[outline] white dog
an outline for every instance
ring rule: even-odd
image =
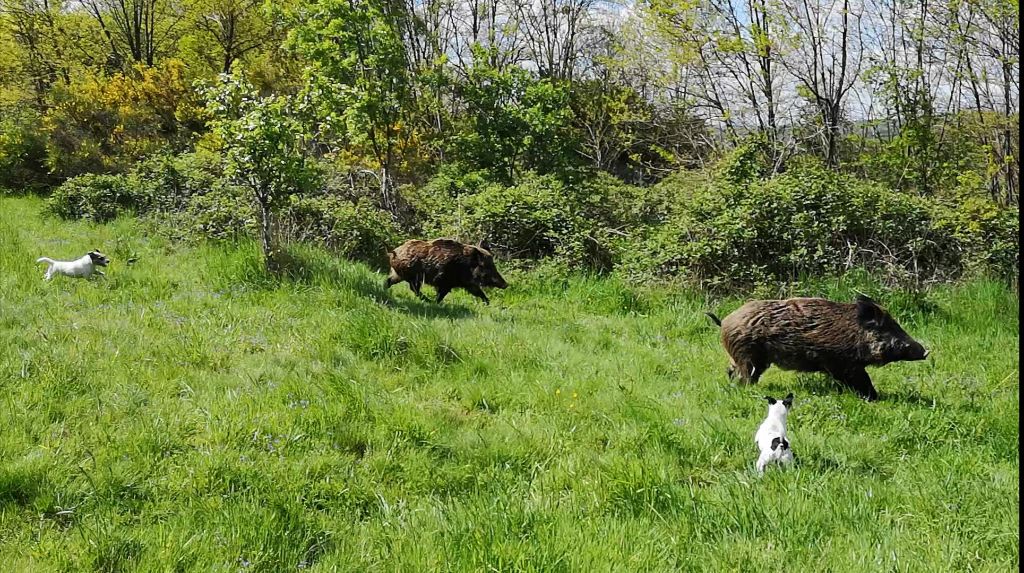
[[[80,278],[87,278],[95,273],[101,276],[106,276],[97,267],[102,266],[104,267],[108,265],[109,259],[97,250],[93,250],[80,258],[72,261],[59,261],[44,257],[38,258],[37,263],[46,262],[49,266],[45,274],[44,280],[50,281],[55,274],[60,274],[71,277]]]
[[[779,401],[769,396],[765,397],[769,403],[767,417],[762,423],[756,433],[754,439],[760,450],[760,455],[756,464],[757,471],[759,475],[763,474],[765,466],[775,461],[781,465],[793,462],[793,456],[786,432],[787,416],[793,402],[793,394],[789,393],[784,400]]]

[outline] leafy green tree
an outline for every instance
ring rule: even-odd
[[[191,0],[188,9],[190,24],[194,30],[196,41],[201,43],[205,49],[197,51],[197,56],[209,59],[211,66],[223,73],[230,73],[234,62],[280,38],[281,33],[274,13],[264,9],[264,2],[260,0]]]
[[[449,154],[474,168],[487,170],[504,182],[511,183],[522,170],[532,169],[541,174],[563,172],[581,163],[578,139],[572,127],[573,114],[567,84],[553,80],[536,80],[524,69],[517,67],[498,69],[487,64],[488,58],[478,49],[477,63],[468,70],[467,78],[456,87],[465,107],[462,125],[450,139]]]
[[[343,143],[355,151],[368,154],[377,173],[383,205],[393,213],[397,213],[396,170],[413,136],[407,116],[411,103],[411,84],[406,48],[402,40],[403,23],[407,16],[405,4],[392,0],[326,0],[297,7],[293,14],[295,22],[287,44],[308,63],[306,85],[303,98],[310,102],[320,141],[337,150]]]
[[[225,162],[225,173],[233,182],[249,191],[259,210],[261,243],[267,270],[276,270],[275,243],[272,225],[273,212],[291,196],[311,187],[316,182],[315,171],[308,162],[304,150],[304,134],[293,99],[285,96],[259,96],[253,86],[239,75],[222,75],[218,84],[207,90],[207,109],[212,116],[211,127],[223,147]]]

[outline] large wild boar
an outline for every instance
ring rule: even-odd
[[[456,288],[462,288],[489,305],[489,300],[481,287],[507,288],[507,284],[495,267],[493,254],[483,245],[468,245],[454,240],[441,238],[430,241],[411,239],[388,253],[391,270],[385,282],[385,288],[406,281],[417,296],[424,298],[420,291],[423,282],[432,286],[436,289],[436,302],[440,303],[450,291]]]
[[[877,400],[878,395],[865,369],[868,365],[883,365],[891,362],[923,360],[928,356],[928,350],[908,335],[887,311],[865,296],[859,295],[854,304],[840,303],[818,298],[795,298],[783,300],[758,300],[749,302],[721,320],[708,312],[709,317],[721,327],[721,341],[732,361],[727,373],[731,379],[738,375],[743,383],[755,383],[772,363],[783,369],[807,372],[824,372],[852,389],[869,401]]]

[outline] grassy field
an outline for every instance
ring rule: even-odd
[[[757,387],[732,386],[725,378],[726,357],[703,310],[724,314],[741,304],[666,288],[633,290],[616,281],[508,272],[509,290],[493,292],[490,308],[458,290],[440,307],[414,299],[405,284],[383,291],[383,274],[309,250],[300,253],[308,270],[298,278],[274,281],[262,276],[253,246],[177,245],[141,222],[124,218],[106,226],[45,219],[38,198],[0,198],[0,560],[3,571],[836,571],[1014,571],[1019,566],[1018,295],[998,284],[982,282],[930,291],[925,297],[870,291],[932,353],[927,361],[870,370],[882,401],[868,404],[823,377],[769,370]],[[797,465],[756,478],[752,437],[767,408],[762,395],[797,394],[789,424]],[[115,260],[103,280],[43,282],[38,256],[71,258],[97,246]],[[803,288],[798,293],[849,299],[865,278],[853,277]]]

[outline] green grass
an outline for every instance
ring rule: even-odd
[[[1012,571],[1019,565],[1018,297],[997,283],[981,282],[914,295],[876,293],[908,331],[933,350],[929,360],[871,370],[883,401],[868,405],[823,377],[770,370],[756,387],[736,387],[725,380],[726,358],[703,310],[725,313],[740,304],[667,288],[630,289],[617,281],[508,272],[509,290],[493,292],[490,308],[458,290],[440,307],[414,299],[405,284],[383,291],[383,275],[305,248],[303,275],[273,282],[262,275],[254,246],[176,245],[139,220],[121,219],[106,226],[44,219],[38,198],[6,198],[0,202],[0,558],[4,571],[512,571]],[[753,433],[767,408],[760,396],[794,391],[798,400],[789,422],[798,464],[755,477]],[[37,256],[73,257],[97,246],[115,259],[104,280],[43,282]],[[872,286],[862,274],[804,286],[798,293],[846,298]]]

